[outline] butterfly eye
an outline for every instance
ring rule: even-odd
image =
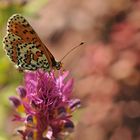
[[[62,63],[60,62],[56,62],[55,68],[58,70],[60,70],[61,66],[62,68]]]

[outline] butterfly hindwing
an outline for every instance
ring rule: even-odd
[[[36,44],[34,44],[30,43],[30,44],[25,43],[23,44],[18,44],[17,50],[18,58],[18,66],[21,68],[31,70],[35,70],[39,68],[48,69],[49,69],[49,64],[47,60],[45,55],[39,50],[36,48]]]
[[[18,40],[22,39],[21,38],[9,32],[8,32],[4,39],[3,44],[4,42],[4,49],[5,49],[7,54],[11,60],[15,63],[17,63],[17,51],[16,51],[18,43]]]

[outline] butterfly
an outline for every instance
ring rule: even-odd
[[[7,25],[7,33],[3,40],[3,45],[5,50],[11,61],[15,63],[20,70],[36,70],[39,68],[43,69],[44,70],[49,71],[53,69],[55,69],[59,70],[62,66],[62,65],[61,61],[57,62],[52,54],[49,50],[43,43],[40,39],[37,34],[33,29],[26,19],[21,15],[19,14],[15,14],[9,18]]]

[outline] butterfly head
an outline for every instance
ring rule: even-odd
[[[56,62],[54,67],[55,67],[56,70],[60,70],[62,66],[62,62],[61,61],[57,61],[59,62]]]

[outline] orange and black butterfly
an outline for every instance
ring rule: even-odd
[[[56,61],[54,57],[48,49],[43,43],[38,36],[31,26],[23,16],[19,14],[15,14],[9,18],[7,26],[7,33],[3,41],[4,47],[5,50],[10,59],[17,65],[20,70],[35,70],[39,68],[43,69],[44,70],[49,71],[53,69],[57,69],[58,70],[62,67],[62,63],[61,62],[68,54],[76,48],[85,43],[81,43],[77,46],[71,49],[61,60],[61,61]]]
[[[7,33],[3,41],[4,45],[4,49],[5,49],[7,54],[12,61],[22,70],[35,70],[39,68],[41,68],[45,70],[50,71],[51,69],[55,69],[59,70],[62,66],[61,62],[57,62],[54,57],[48,49],[43,43],[40,39],[36,33],[24,17],[19,14],[15,14],[8,20],[7,29]]]

